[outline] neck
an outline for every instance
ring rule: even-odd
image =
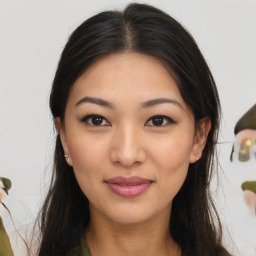
[[[99,256],[108,255],[111,251],[111,255],[134,256],[145,255],[149,256],[154,255],[165,256],[169,255],[176,256],[180,256],[181,252],[179,247],[173,240],[170,235],[169,228],[169,217],[164,219],[162,215],[144,222],[143,223],[129,224],[125,224],[115,223],[108,220],[91,216],[91,220],[86,232],[86,240],[91,252],[92,256]]]

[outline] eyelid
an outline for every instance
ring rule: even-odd
[[[88,121],[90,118],[97,117],[101,118],[106,121],[107,121],[108,124],[110,124],[107,120],[107,119],[100,115],[95,114],[92,114],[88,115],[82,118],[81,121],[82,122],[87,123],[85,124],[95,127],[108,126],[110,125],[97,125],[89,124]]]
[[[154,125],[151,126],[156,127],[163,127],[167,125],[174,124],[178,123],[171,118],[167,116],[161,115],[155,115],[151,117],[150,117],[146,123],[150,122],[149,121],[154,119],[155,118],[162,118],[166,120],[167,120],[168,124],[158,126]]]

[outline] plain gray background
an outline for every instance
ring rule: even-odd
[[[84,0],[30,0],[0,0],[0,176],[9,177],[13,182],[13,187],[6,202],[12,212],[14,220],[18,228],[33,221],[42,202],[50,177],[54,132],[53,125],[48,107],[48,102],[51,84],[60,54],[69,35],[83,20],[100,11],[108,9],[121,9],[131,1],[119,0],[92,1]],[[217,0],[213,1],[209,0],[149,0],[140,2],[154,5],[167,12],[183,24],[193,35],[206,59],[216,80],[220,95],[223,111],[222,127],[220,137],[219,154],[222,170],[220,176],[220,187],[213,186],[213,191],[225,230],[227,227],[235,245],[230,244],[230,238],[225,231],[225,242],[230,250],[236,255],[249,256],[256,256],[256,218],[250,212],[244,201],[240,186],[243,181],[250,179],[256,179],[256,162],[255,158],[246,163],[237,162],[237,157],[232,164],[228,161],[234,139],[233,131],[235,124],[242,114],[250,108],[256,101],[256,0]],[[12,233],[13,228],[7,215],[3,213],[6,220],[7,229]]]

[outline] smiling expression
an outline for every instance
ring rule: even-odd
[[[164,213],[170,216],[172,200],[178,192],[183,184],[187,174],[189,164],[194,162],[200,157],[205,141],[205,137],[196,135],[193,115],[181,96],[175,81],[161,62],[152,57],[136,53],[120,53],[110,55],[97,61],[74,83],[69,96],[66,108],[64,125],[60,125],[60,120],[56,118],[56,125],[60,133],[64,150],[70,159],[68,163],[73,167],[76,178],[81,189],[88,199],[90,204],[90,214],[104,217],[119,223],[139,223]]]

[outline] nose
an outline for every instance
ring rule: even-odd
[[[126,168],[130,168],[134,165],[142,164],[145,160],[146,158],[146,154],[145,149],[143,146],[142,139],[140,134],[136,128],[131,125],[126,125],[122,127],[116,130],[116,131],[113,135],[111,146],[111,161],[115,164],[119,164]]]

